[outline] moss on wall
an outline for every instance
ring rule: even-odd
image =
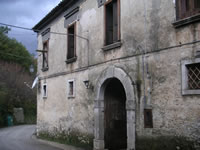
[[[69,132],[55,133],[51,134],[50,132],[40,132],[38,138],[40,138],[42,139],[51,141],[56,142],[63,144],[70,145],[77,147],[80,147],[88,150],[92,150],[93,148],[93,136],[91,135],[81,133],[77,131],[71,131]]]
[[[158,137],[154,137],[150,138],[144,137],[140,137],[136,139],[136,149],[139,150],[197,150],[197,144],[196,146],[195,142],[191,141],[184,137],[166,136],[160,136]]]

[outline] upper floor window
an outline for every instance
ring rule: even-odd
[[[113,44],[114,43],[120,40],[120,36],[119,17],[120,15],[119,11],[120,7],[119,9],[119,0],[112,0],[112,1],[106,4],[105,5],[105,45]]]
[[[176,0],[177,18],[177,20],[183,19],[188,17],[193,16],[199,13],[200,13],[200,0]]]
[[[67,39],[68,37],[67,46],[67,63],[70,63],[76,61],[76,23],[75,23],[71,25],[67,28],[68,34]]]
[[[42,70],[44,71],[48,70],[48,54],[49,46],[49,42],[47,39],[47,41],[43,43],[43,47],[42,58]]]

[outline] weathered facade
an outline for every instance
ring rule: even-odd
[[[191,0],[188,5],[185,1],[177,0],[170,0],[166,1],[160,0],[80,0],[64,0],[33,28],[38,34],[38,72],[40,80],[38,86],[38,91],[37,100],[38,104],[37,133],[48,132],[52,134],[62,132],[68,133],[75,131],[88,135],[94,136],[94,150],[113,149],[124,149],[131,150],[135,149],[135,141],[137,137],[176,136],[182,136],[198,142],[200,141],[200,60],[198,51],[200,48],[200,14],[198,14],[200,7],[199,1]]]

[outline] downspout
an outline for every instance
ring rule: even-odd
[[[146,60],[145,56],[147,49],[147,24],[146,9],[145,0],[143,0],[144,10],[144,44],[145,46],[143,50],[142,57],[142,63],[143,77],[143,87],[144,101],[145,106],[146,104],[146,89],[145,76],[145,72],[146,68],[145,70],[145,64]]]

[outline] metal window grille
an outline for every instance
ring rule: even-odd
[[[197,63],[195,64],[188,65],[186,66],[188,70],[188,88],[192,90],[199,89],[200,89],[200,63]]]

